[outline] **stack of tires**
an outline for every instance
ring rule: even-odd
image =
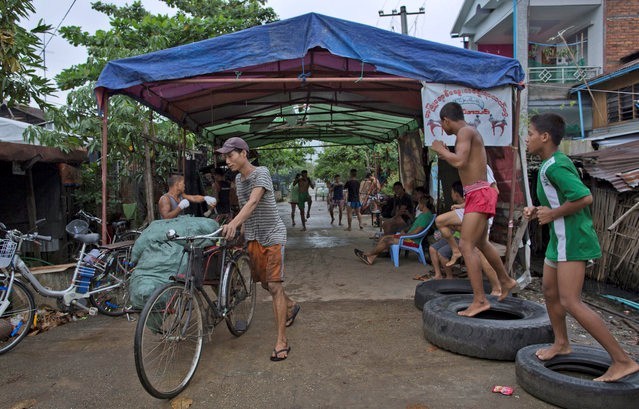
[[[493,296],[488,296],[492,308],[472,318],[457,315],[458,311],[465,309],[472,301],[472,290],[468,280],[457,279],[453,280],[431,280],[418,284],[415,294],[415,306],[422,310],[424,336],[432,344],[458,354],[487,359],[515,361],[517,382],[530,394],[540,399],[558,406],[568,408],[603,408],[610,409],[635,407],[639,401],[639,373],[627,377],[618,382],[610,383],[596,382],[591,379],[603,374],[610,365],[610,358],[603,349],[574,345],[572,354],[559,356],[547,361],[540,361],[535,354],[537,350],[548,346],[555,339],[545,307],[537,303],[514,297],[508,297],[500,302]],[[490,292],[490,285],[484,281],[484,291]]]

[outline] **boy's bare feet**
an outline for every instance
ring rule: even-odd
[[[478,302],[474,301],[470,304],[466,310],[458,311],[458,315],[470,317],[473,317],[478,314],[482,312],[490,309],[490,304],[487,300],[483,300]]]
[[[498,301],[502,301],[509,295],[511,291],[517,287],[517,281],[509,277],[507,281],[500,281],[501,287],[501,293],[498,298]]]
[[[613,363],[603,375],[592,380],[602,382],[614,382],[619,380],[627,376],[639,371],[639,364],[630,358],[628,362],[618,363]]]
[[[446,266],[449,267],[454,266],[457,262],[462,256],[461,252],[453,252],[453,253],[449,261],[449,262],[446,263]]]
[[[501,288],[499,287],[495,288],[492,288],[490,295],[496,296],[500,296],[501,294]]]
[[[347,231],[351,231],[351,229],[352,228],[348,227],[343,230]]]
[[[563,355],[570,354],[572,351],[570,345],[558,344],[554,344],[548,348],[542,348],[538,349],[535,353],[538,359],[545,361],[549,360],[553,358],[558,355]]]
[[[306,231],[307,230],[306,227],[304,227],[300,230],[302,231]]]

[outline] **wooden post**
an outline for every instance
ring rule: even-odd
[[[521,96],[521,90],[517,88],[515,96],[515,109],[513,113],[513,124],[512,147],[512,162],[511,185],[511,193],[509,207],[508,227],[506,244],[508,248],[507,250],[507,254],[511,254],[513,245],[518,247],[519,243],[513,243],[514,216],[517,170],[517,163],[519,152],[519,123]]]
[[[27,190],[27,210],[29,222],[29,228],[33,230],[36,226],[37,215],[37,211],[33,181],[32,167],[31,169],[30,167],[25,171]],[[33,246],[33,251],[36,258],[40,258],[40,248],[37,244]]]
[[[108,122],[108,96],[105,92],[103,99],[102,135],[101,169],[102,191],[102,209],[101,213],[102,223],[102,230],[101,232],[103,245],[107,244],[107,210],[108,194],[107,190],[108,166],[108,154],[107,156],[108,148],[107,130]]]
[[[153,176],[153,172],[151,160],[150,143],[146,137],[153,133],[153,113],[150,109],[149,114],[149,124],[143,123],[143,132],[145,137],[144,150],[145,159],[144,174],[145,196],[146,208],[146,215],[145,222],[150,222],[154,220],[154,199]]]

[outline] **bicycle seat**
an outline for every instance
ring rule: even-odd
[[[120,220],[122,221],[118,221],[112,222],[112,225],[115,229],[122,228],[126,227],[127,223],[127,221],[125,220]]]
[[[90,233],[86,234],[76,234],[74,235],[74,239],[86,244],[90,244],[97,243],[100,239],[100,234],[96,233]]]

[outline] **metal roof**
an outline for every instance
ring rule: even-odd
[[[572,156],[576,158],[582,159],[584,167],[590,176],[596,179],[605,180],[611,183],[617,191],[621,192],[636,191],[639,184],[639,139],[628,143],[622,144],[592,152]]]

